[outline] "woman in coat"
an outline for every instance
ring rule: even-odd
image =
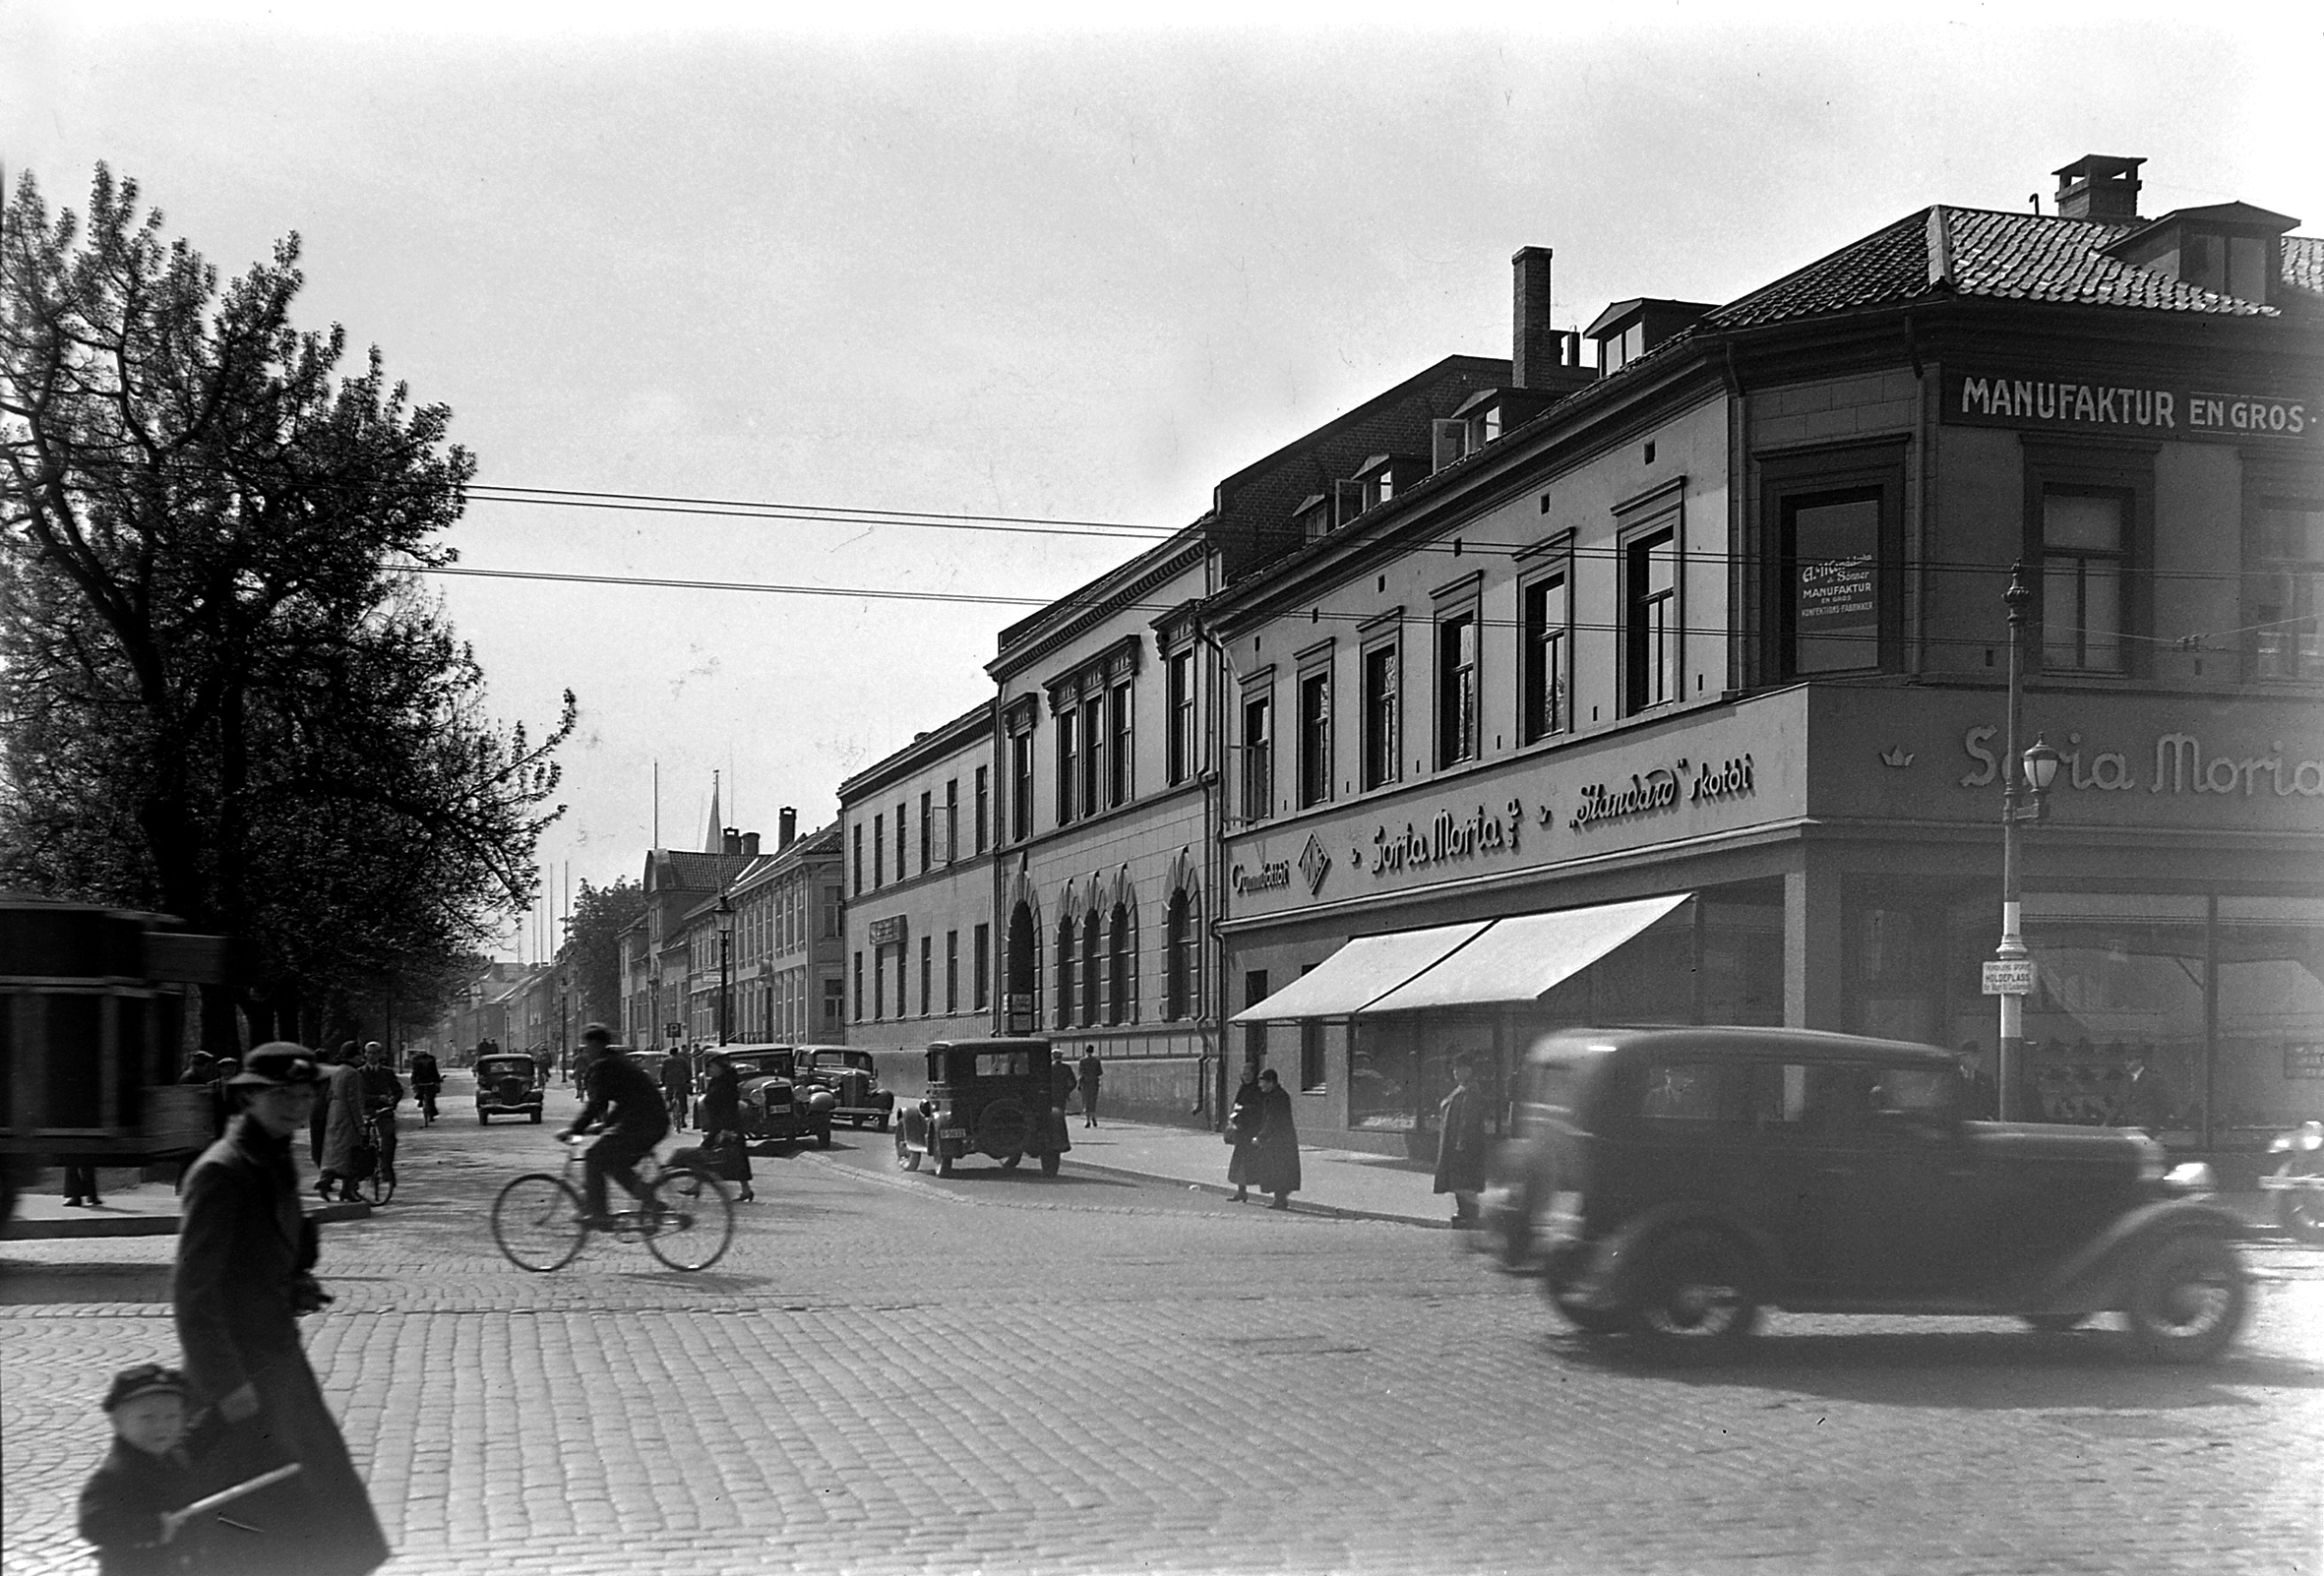
[[[220,1482],[239,1482],[291,1461],[301,1466],[299,1475],[235,1502],[232,1520],[256,1531],[217,1530],[216,1566],[257,1576],[363,1576],[390,1555],[373,1508],[302,1348],[296,1319],[327,1302],[310,1273],[319,1256],[316,1230],[305,1218],[289,1142],[306,1128],[319,1071],[309,1052],[279,1041],[252,1051],[230,1086],[243,1107],[222,1138],[203,1154],[186,1177],[171,1294],[189,1383],[224,1427],[210,1469]]]
[[[1301,1170],[1291,1098],[1271,1068],[1259,1072],[1255,1105],[1258,1121],[1256,1132],[1250,1146],[1247,1169],[1249,1184],[1274,1196],[1268,1208],[1287,1209],[1289,1194],[1301,1186]]]
[[[1476,1220],[1479,1192],[1484,1188],[1489,1145],[1483,1099],[1474,1088],[1474,1061],[1469,1054],[1457,1054],[1450,1063],[1455,1086],[1439,1106],[1439,1137],[1433,1191],[1437,1194],[1452,1193],[1455,1201],[1453,1224],[1466,1227]]]
[[[316,1186],[318,1194],[327,1200],[333,1197],[335,1185],[340,1198],[355,1198],[354,1154],[360,1143],[364,1112],[360,1073],[350,1060],[354,1050],[352,1043],[342,1051],[339,1062],[318,1066],[320,1081],[316,1091],[317,1116],[321,1121],[321,1136],[317,1159],[319,1178]]]
[[[725,1142],[739,1159],[739,1202],[753,1202],[752,1174],[747,1146],[744,1142],[739,1106],[739,1077],[731,1061],[723,1056],[710,1058],[708,1078],[695,1104],[695,1115],[704,1135],[703,1149],[713,1149]]]
[[[1236,1187],[1233,1202],[1247,1201],[1250,1182],[1253,1148],[1260,1123],[1257,1077],[1247,1068],[1247,1076],[1234,1097],[1225,1131],[1225,1137],[1232,1149],[1228,1179]]]

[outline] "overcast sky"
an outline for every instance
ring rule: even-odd
[[[1470,31],[1426,25],[1452,8],[1172,5],[1166,25],[1089,31],[1088,9],[840,17],[808,33],[683,2],[625,8],[407,5],[350,27],[336,6],[0,4],[0,159],[36,175],[51,206],[84,207],[96,160],[127,176],[226,275],[295,229],[305,242],[302,324],[341,323],[423,400],[445,402],[488,484],[1177,527],[1200,514],[1215,480],[1448,353],[1507,355],[1511,253],[1553,246],[1560,327],[1634,294],[1725,301],[1931,202],[2019,210],[2084,152],[2146,156],[2143,212],[2240,199],[2324,226],[2324,169],[2311,113],[2324,55],[2313,8],[2016,7],[1781,9],[1625,4],[1585,25],[1556,6],[1459,11]],[[658,814],[666,845],[701,847],[714,769],[725,774],[726,821],[770,833],[784,804],[810,828],[833,817],[836,783],[989,695],[982,669],[1016,606],[467,578],[434,581],[487,670],[495,715],[546,727],[568,686],[582,708],[543,857],[562,889],[638,874]],[[453,539],[469,568],[1019,597],[1059,595],[1137,550],[1134,540],[547,509],[476,500]]]

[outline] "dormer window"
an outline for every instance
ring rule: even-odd
[[[1601,376],[1613,373],[1686,330],[1714,308],[1712,304],[1654,298],[1635,298],[1611,304],[1584,333],[1598,344]]]
[[[2281,237],[2299,223],[2296,219],[2238,202],[2174,212],[2102,248],[2105,255],[2190,285],[2259,305],[2268,305],[2281,268]]]
[[[1330,499],[1318,493],[1304,500],[1294,512],[1294,517],[1303,541],[1314,541],[1328,533],[1334,525]]]
[[[1472,419],[1471,428],[1475,448],[1497,441],[1502,434],[1502,410],[1498,404],[1494,404],[1477,413]]]

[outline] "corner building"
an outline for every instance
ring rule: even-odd
[[[1979,977],[1998,939],[2008,580],[2020,562],[2030,590],[2021,749],[2040,735],[2064,758],[2045,822],[2022,827],[2024,921],[2040,983],[2026,1003],[2031,1114],[2062,1121],[2120,1121],[2135,1068],[2161,1078],[2167,1142],[2232,1157],[2287,1121],[2324,1115],[2324,241],[2290,233],[2298,221],[2239,202],[2141,218],[2137,159],[2090,155],[2060,170],[2055,215],[1928,207],[1729,304],[1624,300],[1593,322],[1598,375],[1571,389],[1527,373],[1527,273],[1547,253],[1518,254],[1518,352],[1509,390],[1437,425],[1421,473],[1375,497],[1346,475],[1322,492],[1363,503],[1214,594],[1203,615],[1223,653],[1222,979],[1243,1061],[1267,1061],[1300,1095],[1303,1134],[1426,1155],[1452,1052],[1470,1048],[1502,1079],[1535,1034],[1565,1023],[1723,1021],[1849,1030],[1948,1045],[1992,1065],[1998,1015]]]

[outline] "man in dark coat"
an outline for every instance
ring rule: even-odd
[[[1093,1128],[1097,1125],[1097,1108],[1104,1068],[1093,1044],[1087,1046],[1078,1065],[1078,1085],[1086,1126]]]
[[[187,1176],[172,1287],[176,1325],[189,1382],[224,1426],[212,1471],[221,1482],[239,1482],[290,1461],[301,1465],[298,1476],[237,1501],[231,1518],[256,1532],[217,1531],[238,1541],[213,1549],[217,1567],[260,1576],[363,1576],[390,1555],[375,1514],[299,1340],[297,1317],[327,1303],[311,1273],[320,1252],[315,1227],[303,1215],[289,1141],[306,1126],[319,1068],[306,1049],[279,1041],[252,1051],[231,1085],[245,1107]]]
[[[1288,1195],[1301,1187],[1302,1174],[1291,1099],[1272,1067],[1259,1072],[1256,1106],[1260,1123],[1250,1150],[1248,1170],[1251,1185],[1273,1195],[1269,1209],[1288,1209]]]
[[[1474,1061],[1471,1054],[1455,1054],[1450,1065],[1455,1085],[1439,1106],[1439,1137],[1433,1190],[1439,1195],[1450,1191],[1455,1199],[1453,1223],[1462,1228],[1473,1224],[1477,1217],[1478,1194],[1484,1187],[1489,1144],[1483,1100],[1474,1087]]]
[[[604,1229],[613,1224],[607,1210],[607,1178],[619,1182],[635,1197],[643,1193],[634,1168],[669,1131],[669,1114],[662,1092],[636,1061],[611,1051],[609,1030],[593,1023],[584,1030],[581,1047],[582,1086],[587,1103],[565,1133],[566,1137],[600,1126],[604,1135],[589,1149],[583,1164],[586,1214],[593,1229]]]

